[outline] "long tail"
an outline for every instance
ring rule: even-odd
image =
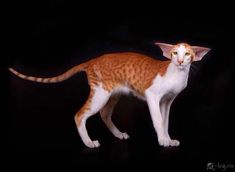
[[[64,73],[60,75],[53,77],[45,78],[30,76],[25,75],[18,72],[12,68],[9,68],[10,71],[20,78],[27,80],[34,81],[34,82],[47,83],[54,83],[61,82],[71,77],[77,73],[81,71],[84,71],[86,67],[86,65],[85,64],[81,64],[79,65],[78,65],[68,70]]]

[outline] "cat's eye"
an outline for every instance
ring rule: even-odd
[[[174,55],[177,55],[178,53],[176,51],[171,53]]]
[[[189,56],[190,54],[191,53],[187,52],[186,51],[185,56]]]

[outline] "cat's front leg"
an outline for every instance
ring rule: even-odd
[[[169,116],[170,110],[172,103],[174,100],[176,96],[177,95],[166,95],[161,99],[160,106],[160,110],[162,115],[163,123],[164,132],[165,136],[171,139],[171,136],[170,138],[168,130],[169,126],[168,128],[169,122]],[[179,146],[180,142],[178,140],[174,140],[173,142],[172,140],[171,146]]]
[[[170,138],[168,130],[169,118],[169,114],[171,105],[174,99],[175,98],[172,98],[168,100],[163,100],[165,101],[161,103],[160,107],[163,120],[163,124],[164,132],[165,136],[170,139],[171,141],[170,144],[170,146],[179,146],[180,144],[181,143],[177,140],[171,140],[171,139],[171,137]]]
[[[169,136],[168,138],[165,133],[164,127],[163,120],[160,109],[160,103],[161,97],[150,90],[148,90],[147,92],[146,90],[146,94],[147,102],[149,107],[150,113],[154,128],[158,136],[158,139],[159,145],[166,147],[171,146],[178,146],[178,144],[175,140],[171,140]]]

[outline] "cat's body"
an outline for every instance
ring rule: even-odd
[[[74,67],[63,74],[56,77],[48,78],[39,78],[27,76],[19,73],[10,67],[12,72],[21,78],[38,82],[49,83],[60,82],[81,71],[85,71],[87,75],[88,81],[91,89],[88,99],[84,105],[75,116],[75,121],[80,135],[85,145],[92,148],[97,147],[100,145],[98,141],[92,141],[88,135],[86,128],[86,120],[91,116],[99,112],[100,112],[102,119],[112,133],[117,137],[121,139],[127,139],[130,137],[125,133],[121,133],[113,123],[111,118],[112,112],[118,100],[120,94],[127,94],[131,92],[140,99],[147,101],[154,127],[157,133],[159,144],[163,146],[179,146],[179,141],[171,139],[168,133],[168,125],[170,106],[174,99],[187,85],[188,75],[191,62],[196,60],[200,60],[195,49],[203,51],[205,52],[201,56],[205,55],[210,49],[199,47],[192,47],[187,44],[181,44],[173,45],[158,43],[163,51],[165,56],[172,60],[162,61],[157,60],[142,54],[130,52],[106,54],[82,64]]]

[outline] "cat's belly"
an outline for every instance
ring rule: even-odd
[[[114,95],[118,95],[116,94],[123,95],[132,95],[140,99],[145,101],[146,100],[145,95],[143,95],[132,89],[127,86],[119,86],[119,87],[113,90],[112,93]]]

